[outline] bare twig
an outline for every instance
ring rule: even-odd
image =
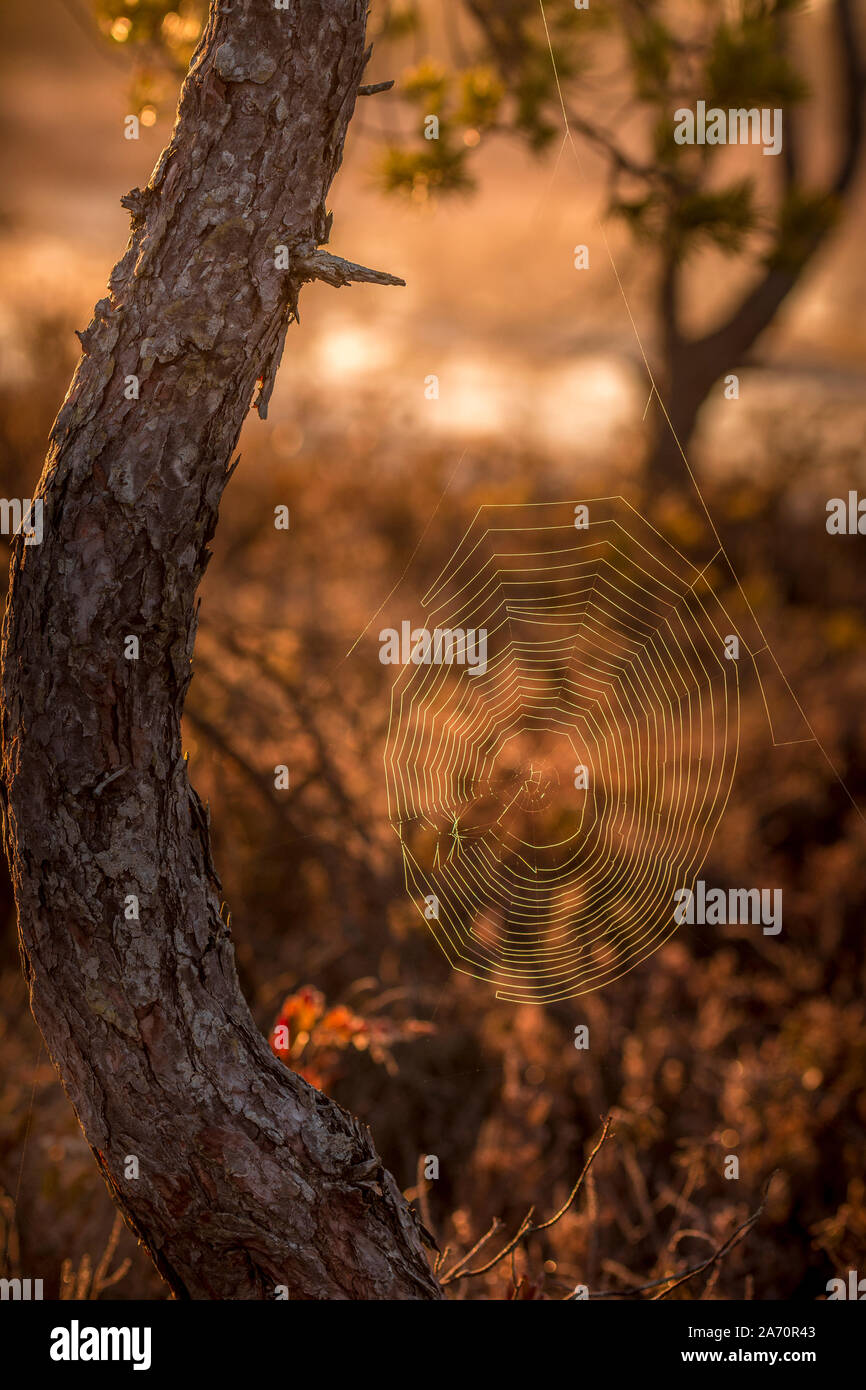
[[[130,1258],[124,1259],[113,1273],[109,1274],[109,1268],[116,1252],[123,1225],[123,1221],[121,1213],[117,1211],[105,1250],[93,1274],[92,1291],[92,1297],[96,1298],[103,1291],[120,1281],[128,1271],[131,1265]]]
[[[535,1207],[531,1207],[529,1211],[522,1221],[515,1236],[503,1248],[496,1256],[486,1264],[474,1270],[463,1270],[459,1273],[456,1272],[456,1267],[439,1281],[444,1285],[458,1279],[474,1277],[488,1272],[508,1256],[517,1245],[532,1229],[532,1217]]]
[[[709,1268],[722,1258],[741,1241],[762,1215],[765,1208],[769,1188],[773,1178],[778,1170],[773,1170],[766,1181],[759,1206],[727,1239],[724,1243],[705,1260],[680,1275],[673,1275],[638,1286],[632,1289],[590,1291],[589,1298],[628,1298],[656,1290],[655,1300],[663,1298],[686,1282]]]
[[[567,1200],[557,1213],[547,1221],[539,1225],[533,1227],[533,1231],[540,1231],[548,1228],[557,1223],[568,1211],[575,1199],[583,1183],[596,1156],[609,1136],[612,1118],[609,1114],[605,1119],[600,1137],[590,1153],[578,1178]]]
[[[532,1222],[533,1206],[521,1222],[515,1235],[489,1262],[473,1270],[463,1268],[471,1258],[502,1225],[497,1217],[490,1229],[463,1258],[459,1261],[441,1278],[440,1282],[444,1286],[459,1279],[475,1277],[486,1273],[511,1254],[528,1235],[548,1229],[561,1220],[573,1203],[595,1158],[609,1135],[612,1119],[609,1114],[604,1122],[600,1137],[590,1153],[578,1178],[564,1204],[555,1214],[546,1221],[536,1224]]]
[[[699,1265],[679,1277],[667,1288],[655,1295],[656,1300],[661,1299],[690,1279],[703,1272],[737,1245],[755,1224],[764,1212],[770,1185],[777,1170],[773,1170],[766,1181],[759,1206],[732,1234],[720,1248]]]
[[[487,1242],[491,1237],[499,1231],[504,1223],[497,1216],[488,1230],[473,1246],[452,1268],[440,1281],[443,1284],[450,1281]]]
[[[128,1257],[120,1263],[115,1271],[109,1274],[109,1268],[115,1254],[123,1224],[122,1213],[117,1212],[104,1252],[94,1271],[90,1257],[86,1252],[81,1258],[77,1272],[73,1270],[72,1261],[68,1258],[63,1260],[60,1277],[60,1300],[97,1300],[102,1292],[119,1282],[127,1274],[132,1262]]]

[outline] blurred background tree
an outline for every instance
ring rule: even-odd
[[[370,25],[382,76],[400,71],[396,86],[406,119],[403,133],[383,133],[376,173],[385,189],[420,201],[471,192],[475,184],[472,159],[483,142],[497,135],[519,140],[541,158],[580,158],[580,145],[591,146],[606,161],[606,212],[622,220],[651,263],[654,320],[647,355],[665,410],[654,397],[645,477],[651,488],[681,487],[685,476],[679,446],[687,453],[702,405],[728,374],[740,368],[840,219],[862,160],[866,46],[851,0],[830,0],[834,51],[825,55],[820,89],[807,81],[795,39],[802,0],[710,0],[686,5],[665,0],[587,0],[584,8],[568,0],[449,0],[440,8],[415,0],[394,4],[375,5]],[[97,22],[108,43],[125,47],[134,63],[134,101],[144,124],[152,123],[160,105],[172,99],[201,32],[206,0],[94,0]],[[674,111],[702,100],[710,107],[783,110],[783,146],[777,158],[762,159],[757,148],[676,144]],[[709,326],[693,331],[687,268],[695,253],[709,245],[749,266],[749,281]],[[819,106],[834,129],[835,163],[828,175],[810,176],[810,157]]]

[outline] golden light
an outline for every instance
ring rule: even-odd
[[[112,24],[110,32],[113,39],[119,43],[125,42],[128,37],[132,27],[132,21],[125,17],[120,17]]]
[[[168,40],[178,44],[196,40],[200,34],[201,26],[199,20],[192,16],[186,18],[174,11],[170,11],[165,16],[162,22],[162,29]]]
[[[380,334],[375,333],[361,325],[348,321],[342,324],[335,324],[321,340],[316,351],[317,361],[322,371],[337,377],[347,377],[379,372],[386,368],[391,359],[391,355]]]

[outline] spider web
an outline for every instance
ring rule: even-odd
[[[654,953],[676,931],[674,890],[692,884],[729,798],[739,747],[740,694],[738,660],[726,657],[726,638],[741,635],[715,592],[720,576],[711,563],[700,570],[619,497],[574,503],[482,507],[423,602],[426,629],[487,630],[487,669],[437,663],[405,665],[394,681],[384,759],[390,820],[401,842],[407,888],[453,968],[493,983],[501,1000],[542,1002],[575,997],[614,981]],[[588,510],[588,525],[576,528],[579,506]]]

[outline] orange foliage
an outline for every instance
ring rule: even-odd
[[[312,985],[305,985],[284,1000],[270,1033],[270,1045],[276,1056],[318,1089],[326,1089],[336,1078],[340,1070],[340,1053],[350,1048],[369,1052],[372,1059],[393,1074],[397,1067],[390,1048],[394,1043],[408,1040],[435,1031],[433,1025],[416,1019],[397,1021],[379,1016],[365,1016],[355,1013],[344,1004],[327,1007],[324,995]]]

